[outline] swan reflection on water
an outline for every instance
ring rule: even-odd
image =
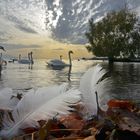
[[[54,70],[62,70],[66,67],[64,66],[55,66],[47,65],[47,68]]]
[[[71,71],[72,67],[70,65],[69,67],[61,66],[57,67],[59,66],[55,67],[53,65],[53,67],[49,65],[46,66],[48,70],[49,69],[59,71],[63,71],[64,72],[65,70],[68,76],[68,81],[71,81],[70,76],[71,78]]]
[[[28,58],[24,59],[22,58],[21,60],[21,54],[19,54],[19,58],[18,63],[21,64],[34,64],[33,57],[33,52],[29,52],[31,53],[28,53]]]
[[[60,59],[53,59],[47,62],[45,63],[47,63],[47,67],[52,69],[55,70],[63,70],[65,68],[69,68],[68,71],[68,79],[70,82],[71,69],[72,65],[71,54],[73,54],[73,51],[70,50],[68,53],[69,63],[70,64],[68,64],[63,61],[62,60],[62,55],[60,55]]]

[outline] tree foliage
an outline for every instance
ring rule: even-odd
[[[93,53],[94,55],[99,56],[106,56],[110,58],[118,57],[121,53],[124,57],[134,57],[134,55],[138,52],[140,44],[140,27],[138,19],[135,13],[130,12],[126,7],[125,9],[115,12],[108,13],[106,17],[105,17],[100,21],[96,23],[94,23],[93,19],[90,19],[89,22],[89,29],[87,33],[86,32],[86,36],[90,45],[87,46],[88,51]]]

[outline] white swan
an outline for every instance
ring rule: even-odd
[[[69,60],[69,64],[67,64],[61,60],[57,59],[49,60],[51,61],[47,62],[48,66],[55,67],[59,67],[72,66],[71,54],[73,54],[73,52],[71,51],[68,52]]]
[[[19,55],[19,58],[18,63],[23,64],[33,64],[34,63],[33,58],[32,56],[33,52],[29,52],[31,53],[28,53],[28,59],[21,59],[21,55]]]

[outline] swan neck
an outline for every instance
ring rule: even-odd
[[[32,52],[30,52],[30,59],[32,65],[33,63],[33,59]]]
[[[21,54],[19,54],[19,60],[21,60]]]
[[[69,63],[70,67],[72,64],[71,57],[71,53],[69,53]]]

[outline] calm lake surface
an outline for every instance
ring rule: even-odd
[[[7,66],[3,67],[2,76],[1,74],[0,81],[0,89],[4,88],[5,87],[9,87],[13,89],[14,91],[18,92],[26,90],[33,88],[48,86],[56,84],[60,84],[66,82],[72,87],[78,87],[79,83],[81,77],[87,69],[91,67],[97,63],[100,63],[108,72],[112,80],[111,89],[109,93],[108,93],[110,97],[122,99],[131,99],[138,103],[140,103],[140,63],[114,63],[114,65],[108,65],[108,63],[107,62],[97,61],[88,60],[88,61],[83,60],[77,61],[79,60],[73,60],[73,65],[71,71],[70,71],[68,67],[60,70],[56,70],[49,68],[46,64],[46,60],[35,60],[34,66],[30,67],[29,65],[19,64],[15,62],[16,63],[8,63]]]

